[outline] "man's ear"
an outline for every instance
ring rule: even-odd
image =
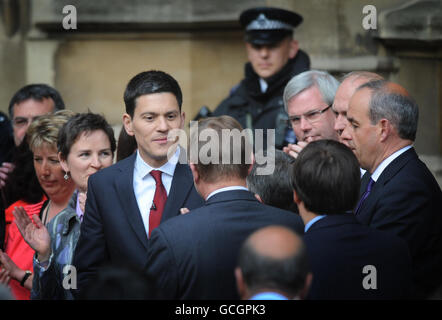
[[[305,300],[307,296],[312,282],[313,276],[314,275],[310,272],[309,272],[306,277],[305,284],[304,282],[304,286],[301,290],[299,294],[299,296],[301,300]]]
[[[191,170],[193,176],[194,182],[200,181],[199,180],[199,174],[197,168],[196,170],[196,165],[192,163],[189,163],[189,166]]]
[[[183,112],[185,111],[181,112],[181,118],[180,129],[184,129],[185,119],[185,112]]]
[[[245,300],[246,298],[246,285],[245,285],[241,269],[238,267],[236,267],[234,271],[235,275],[237,290],[239,295],[242,300]]]
[[[381,119],[378,124],[380,132],[380,140],[381,142],[385,142],[387,138],[391,135],[393,129],[390,122],[386,119]]]
[[[126,131],[129,136],[134,136],[134,132],[132,126],[132,118],[129,114],[125,113],[123,115],[123,125],[125,127],[121,129]]]
[[[253,168],[253,166],[255,163],[255,157],[253,152],[252,152],[250,157],[251,163],[249,166],[248,170],[248,174],[249,176]]]
[[[293,199],[295,203],[299,206],[299,205],[301,202],[301,201],[296,191],[294,189],[293,192]]]
[[[297,40],[292,39],[290,43],[290,48],[289,55],[290,59],[293,59],[297,54],[299,50],[299,45]]]

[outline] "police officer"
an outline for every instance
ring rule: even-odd
[[[297,13],[277,8],[263,7],[249,9],[241,13],[240,22],[245,31],[246,48],[249,62],[245,66],[245,78],[231,90],[230,94],[216,109],[213,113],[214,116],[229,115],[238,120],[244,128],[257,129],[275,129],[275,145],[279,150],[288,143],[295,143],[295,138],[292,130],[287,127],[287,118],[282,98],[284,87],[293,76],[310,69],[310,61],[308,55],[298,48],[298,42],[293,39],[293,29],[301,23],[303,18]],[[264,130],[264,142],[267,141],[266,135],[268,131]]]

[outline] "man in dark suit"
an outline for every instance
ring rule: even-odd
[[[236,288],[234,273],[240,247],[246,238],[257,229],[270,225],[282,225],[302,234],[303,224],[299,216],[293,213],[261,204],[246,187],[246,178],[252,167],[252,147],[248,140],[247,134],[235,137],[234,132],[242,132],[242,126],[230,116],[203,119],[197,127],[191,126],[191,141],[190,164],[196,189],[206,201],[205,206],[170,220],[163,224],[153,231],[149,246],[146,268],[149,274],[158,281],[157,285],[165,299],[239,299]],[[211,136],[207,143],[203,137]],[[196,152],[192,154],[192,146]]]
[[[78,289],[83,290],[91,279],[96,276],[99,268],[105,264],[120,264],[142,269],[146,263],[148,240],[153,229],[166,220],[180,214],[180,208],[185,207],[192,210],[204,204],[194,187],[191,172],[188,165],[177,159],[185,157],[185,151],[177,146],[176,140],[167,137],[171,130],[183,128],[185,114],[181,111],[182,97],[181,89],[174,78],[161,71],[141,72],[129,81],[124,96],[127,111],[123,116],[124,127],[128,134],[135,137],[138,149],[135,154],[90,177],[84,219],[81,228],[81,233],[74,257],[74,264],[78,273]]]
[[[431,294],[442,282],[442,211],[442,195],[440,187],[424,163],[420,161],[412,145],[416,136],[418,117],[418,106],[405,89],[394,83],[379,80],[369,82],[359,87],[351,98],[347,115],[350,124],[343,130],[353,139],[354,151],[362,168],[368,171],[364,176],[361,183],[361,198],[355,210],[356,218],[366,225],[398,235],[407,241],[412,258],[413,266],[414,298],[423,298]]]
[[[351,212],[358,199],[360,180],[359,164],[351,150],[339,142],[331,140],[312,141],[301,151],[294,165],[293,174],[294,197],[305,225],[304,239],[313,275],[313,279],[308,297],[310,299],[396,299],[408,297],[411,284],[411,259],[405,241],[394,235],[360,224]]]

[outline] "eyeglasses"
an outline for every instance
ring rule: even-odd
[[[296,126],[300,125],[301,121],[302,116],[303,117],[311,124],[319,120],[322,113],[326,112],[332,105],[328,105],[327,107],[322,110],[314,110],[298,116],[297,115],[291,116],[289,116],[289,121],[292,126]]]

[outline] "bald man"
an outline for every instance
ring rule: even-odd
[[[413,147],[417,129],[418,117],[418,106],[405,89],[397,84],[381,80],[366,83],[358,88],[350,100],[347,116],[350,125],[346,126],[342,135],[349,135],[352,140],[353,150],[362,168],[368,171],[362,179],[360,198],[355,210],[356,218],[363,224],[398,235],[407,241],[412,258],[414,293],[414,298],[424,298],[431,294],[442,282],[442,211],[442,193],[440,187],[427,167],[418,157]]]
[[[291,230],[285,227],[279,226],[268,226],[256,231],[247,238],[240,251],[238,263],[235,273],[239,295],[244,300],[276,300],[303,299],[306,295],[312,276],[309,270],[309,265],[305,247],[301,238]]]

